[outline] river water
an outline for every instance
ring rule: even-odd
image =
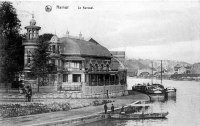
[[[157,100],[151,103],[154,105],[147,111],[154,112],[164,112],[168,110],[169,114],[166,119],[161,119],[133,120],[107,120],[94,122],[89,124],[85,124],[84,126],[200,126],[200,82],[190,81],[179,81],[167,80],[163,80],[163,84],[165,87],[172,86],[176,88],[176,90],[177,88],[176,97],[171,97],[166,100]],[[132,86],[133,85],[137,83],[150,82],[152,81],[148,79],[141,79],[128,77],[128,89],[130,90]],[[154,80],[154,82],[159,82],[159,80]]]

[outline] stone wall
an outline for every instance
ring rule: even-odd
[[[112,85],[98,86],[87,86],[83,85],[82,89],[83,93],[88,94],[106,94],[108,92],[109,93],[113,93],[122,92],[126,90],[126,86],[124,85]]]

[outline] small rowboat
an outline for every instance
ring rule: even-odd
[[[177,92],[176,88],[172,87],[168,87],[167,86],[166,91],[168,97],[172,96],[176,96],[176,90]]]
[[[168,112],[164,112],[162,113],[149,113],[135,114],[134,113],[130,114],[124,114],[126,113],[120,114],[110,114],[110,118],[113,119],[128,119],[126,120],[131,119],[157,119],[166,118],[166,117],[168,114]]]

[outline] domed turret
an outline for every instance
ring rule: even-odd
[[[31,19],[30,22],[30,26],[36,25],[36,23],[35,19]]]
[[[26,30],[27,28],[27,40],[30,40],[37,39],[39,35],[39,30],[42,28],[38,26],[36,26],[36,20],[34,19],[34,15],[32,15],[32,19],[30,21],[30,25],[25,27]]]
[[[34,15],[32,15],[32,19],[30,21],[30,26],[36,25],[36,20],[34,19]]]

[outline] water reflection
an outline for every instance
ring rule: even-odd
[[[94,123],[89,123],[81,125],[82,126],[127,126],[127,120],[100,120],[102,121],[97,121]]]
[[[156,102],[163,102],[172,101],[176,102],[176,94],[172,96],[165,96],[167,97],[163,96],[158,96],[150,97],[150,101],[151,103]]]
[[[170,96],[166,97],[166,100],[164,101],[174,101],[175,104],[176,100],[176,95],[174,96]]]

